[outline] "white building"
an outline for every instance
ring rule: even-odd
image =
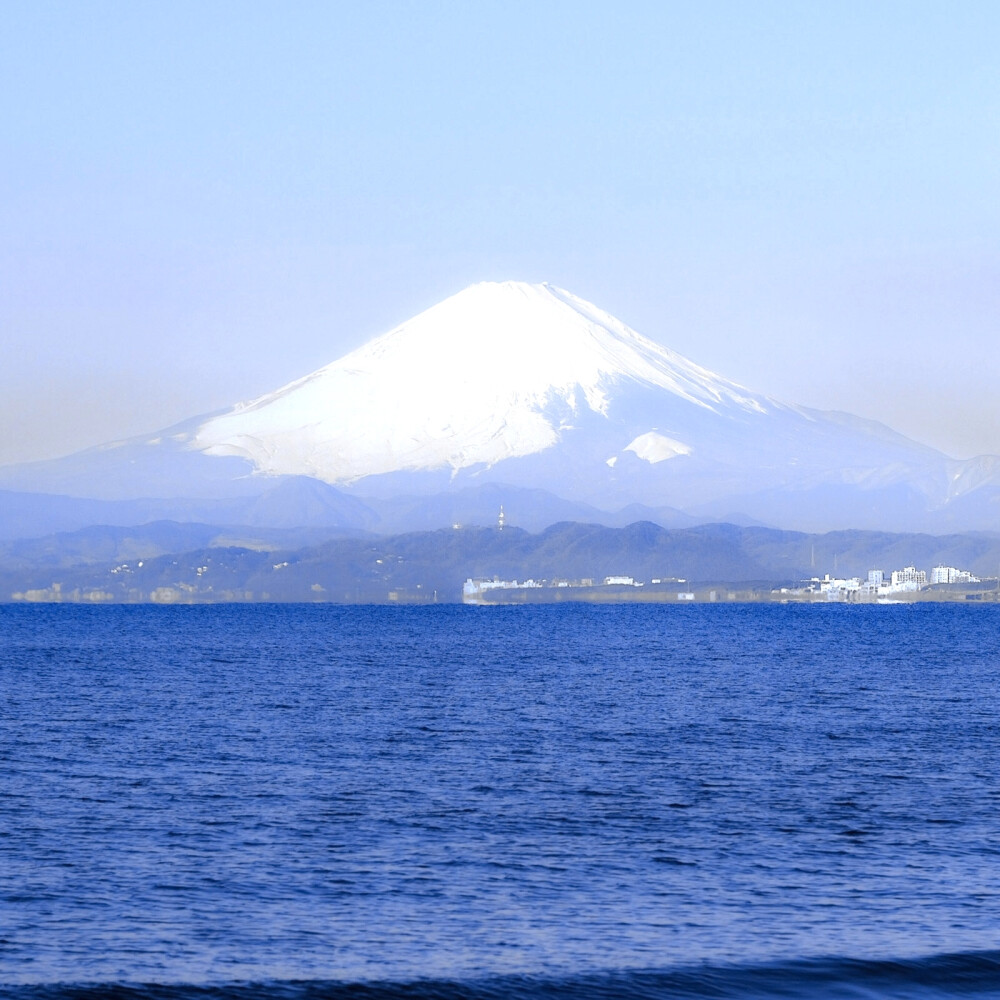
[[[981,582],[969,571],[960,570],[954,567],[938,566],[931,571],[930,583],[935,584],[976,583]]]
[[[463,587],[463,599],[471,599],[487,591],[499,589],[507,590],[516,589],[530,589],[541,588],[543,584],[532,579],[528,579],[522,582],[515,580],[505,581],[495,577],[491,580],[468,578]]]
[[[913,565],[900,570],[893,570],[891,576],[891,585],[894,589],[907,590],[914,590],[919,589],[927,585],[927,575],[925,571],[917,570]]]
[[[838,601],[851,600],[851,594],[856,594],[862,586],[860,578],[834,578],[827,574],[819,583],[819,591],[825,595],[828,601]]]
[[[868,577],[867,582],[870,587],[881,587],[884,583],[884,572],[879,569],[873,569],[868,571]]]

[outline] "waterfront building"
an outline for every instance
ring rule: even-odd
[[[969,571],[961,570],[954,567],[947,567],[942,565],[932,568],[930,582],[932,585],[936,584],[977,583],[981,581]]]
[[[926,572],[922,570],[917,570],[913,565],[900,570],[894,570],[891,574],[891,585],[894,589],[907,590],[912,590],[919,589],[927,585],[927,576]]]

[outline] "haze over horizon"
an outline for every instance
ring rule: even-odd
[[[45,458],[166,426],[265,392],[328,363],[477,280],[549,281],[599,305],[645,336],[743,385],[783,400],[875,418],[956,458],[1000,451],[996,321],[1000,299],[1000,135],[995,126],[1000,98],[1000,10],[985,4],[876,4],[849,10],[806,10],[792,4],[676,6],[390,4],[274,7],[183,3],[166,6],[11,4],[0,48],[3,135],[0,326],[5,344],[0,383],[0,464]]]

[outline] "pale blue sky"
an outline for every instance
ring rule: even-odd
[[[511,278],[558,283],[709,368],[780,398],[872,416],[957,456],[1000,450],[1000,4],[984,3],[353,3],[53,3],[10,0],[0,35],[0,461],[26,460],[148,430],[267,391],[332,359],[475,280]]]

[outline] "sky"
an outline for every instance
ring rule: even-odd
[[[261,394],[327,363],[476,280],[549,281],[599,305],[645,335],[732,379],[777,398],[878,419],[957,458],[1000,451],[1000,5],[993,3],[637,3],[483,2],[469,3],[59,2],[7,0],[0,49],[0,464],[46,458],[166,426]]]

